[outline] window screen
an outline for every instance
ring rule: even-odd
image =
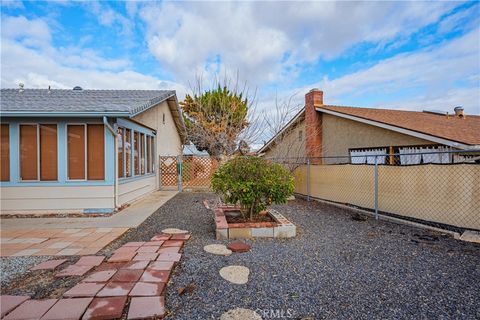
[[[89,124],[87,127],[88,130],[87,135],[87,157],[88,161],[87,166],[88,170],[88,174],[87,176],[88,180],[104,180],[104,124]]]
[[[118,128],[117,143],[117,147],[118,167],[118,177],[124,177],[124,152],[125,142],[124,144],[125,139],[124,132],[124,128],[119,127],[121,128]]]
[[[132,175],[132,166],[131,162],[132,156],[132,144],[131,129],[125,129],[125,172],[127,177],[131,177]]]
[[[0,180],[3,181],[9,181],[10,179],[10,163],[9,150],[10,152],[9,145],[9,125],[7,124],[1,124],[0,140],[1,158],[1,162],[0,167],[1,165],[1,171]]]
[[[140,149],[139,150],[140,136],[139,138],[140,134],[139,132],[134,132],[134,173],[135,175],[139,175],[140,174],[139,155],[140,157],[139,153]]]
[[[85,126],[83,125],[68,125],[68,166],[68,179],[85,179]]]
[[[141,134],[140,137],[140,171],[142,175],[145,174],[145,134]]]
[[[23,180],[38,180],[38,152],[37,129],[37,124],[33,125],[20,125],[20,178]]]
[[[151,146],[150,139],[151,141],[151,136],[147,136],[146,139],[146,156],[147,166],[146,171],[147,173],[151,173],[152,172],[151,167],[152,169],[151,158]]]
[[[53,181],[57,180],[57,124],[40,124],[40,180],[47,181]]]

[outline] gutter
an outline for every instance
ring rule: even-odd
[[[103,123],[112,134],[114,138],[114,190],[114,208],[116,209],[118,205],[118,179],[117,175],[118,169],[118,164],[117,147],[118,149],[117,142],[117,133],[113,127],[108,123],[108,120],[106,116],[103,116]]]
[[[123,117],[131,115],[129,112],[47,112],[15,111],[1,111],[0,114],[3,117],[97,117],[102,116],[119,117]]]

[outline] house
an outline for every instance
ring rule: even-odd
[[[476,157],[467,155],[428,157],[409,156],[409,153],[428,151],[433,151],[476,149],[480,150],[480,115],[465,115],[462,108],[457,107],[453,114],[423,111],[424,112],[338,106],[324,104],[322,91],[314,89],[305,95],[305,107],[257,152],[265,157],[274,158],[303,159],[309,157],[313,163],[373,163],[366,154],[388,154],[392,156],[383,157],[383,164],[417,164],[429,162],[445,163],[471,161]]]
[[[160,155],[180,155],[186,136],[186,130],[174,90],[84,90],[77,86],[73,90],[25,89],[1,89],[1,213],[109,213],[159,188],[158,159]]]

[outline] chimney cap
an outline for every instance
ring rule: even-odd
[[[318,88],[313,88],[308,92],[318,92],[321,91],[319,92],[323,91]]]
[[[456,106],[454,109],[454,111],[463,111],[464,110],[463,106]]]

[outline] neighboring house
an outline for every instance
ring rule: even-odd
[[[479,156],[464,156],[428,157],[408,156],[408,153],[428,151],[455,149],[463,150],[468,149],[480,149],[480,115],[464,115],[462,109],[456,108],[454,114],[445,114],[423,111],[424,112],[364,108],[328,105],[323,104],[323,92],[317,89],[312,89],[305,97],[305,108],[298,113],[282,130],[269,140],[258,152],[265,157],[274,158],[304,159],[310,156],[312,163],[336,163],[340,162],[361,163],[370,163],[369,157],[361,157],[367,154],[393,154],[389,157],[383,157],[385,164],[417,164],[427,162],[443,163],[473,161]],[[344,158],[324,158],[320,160],[320,157],[336,157],[337,155]],[[392,156],[399,153],[403,156]]]
[[[187,134],[174,90],[84,90],[77,86],[73,90],[25,89],[1,89],[1,213],[57,213],[61,212],[86,213],[108,213],[159,188],[158,155],[180,155]]]

